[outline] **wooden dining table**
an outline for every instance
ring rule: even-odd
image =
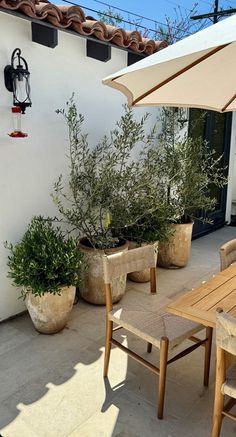
[[[205,326],[215,328],[216,324],[216,309],[221,308],[226,312],[236,317],[236,263],[226,269],[220,272],[201,284],[201,286],[190,291],[170,303],[166,308],[167,311],[171,313],[199,323]]]

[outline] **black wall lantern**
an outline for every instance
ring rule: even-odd
[[[32,104],[30,96],[30,87],[29,78],[30,74],[28,70],[28,65],[25,59],[21,55],[21,50],[17,47],[13,52],[11,58],[11,65],[7,65],[4,70],[5,85],[8,90],[13,93],[13,105],[16,107],[20,107],[22,114],[24,114],[26,108],[31,106]]]

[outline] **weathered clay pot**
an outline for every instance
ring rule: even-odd
[[[104,254],[110,254],[128,250],[128,244],[129,243],[125,242],[118,247],[104,250],[96,249],[90,247],[85,243],[87,242],[86,238],[80,239],[80,249],[85,255],[86,269],[81,275],[80,294],[83,299],[90,303],[98,305],[105,305],[106,301],[104,286],[103,275],[103,263],[102,258]],[[112,282],[112,300],[114,304],[119,301],[125,293],[126,285],[126,275],[123,275],[118,278],[115,278]]]
[[[150,269],[145,269],[140,271],[132,272],[127,275],[128,279],[134,282],[142,283],[149,282],[150,280]],[[134,249],[140,246],[137,242],[133,241],[129,241],[128,243],[129,247],[129,250]],[[153,245],[155,246],[156,252],[156,258],[157,260],[158,250],[158,242],[154,242]],[[140,245],[143,246],[144,246],[148,243],[143,243]]]
[[[162,267],[169,268],[174,268],[183,267],[187,265],[189,258],[190,254],[192,233],[193,223],[189,223],[185,224],[172,224],[174,231],[168,242],[160,242],[159,244],[158,261],[158,265]]]
[[[46,293],[42,296],[36,296],[29,290],[27,290],[26,297],[26,305],[36,330],[41,333],[48,334],[53,334],[63,329],[68,321],[70,313],[72,309],[74,301],[76,289],[74,286],[67,287],[66,285],[61,287],[60,295],[50,293]]]

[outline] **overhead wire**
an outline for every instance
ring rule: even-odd
[[[148,21],[158,24],[162,26],[166,26],[167,28],[167,24],[136,13],[126,10],[116,6],[110,4],[101,0],[92,0],[95,2],[99,4],[101,4],[109,8],[132,15],[145,20]],[[164,0],[167,2],[185,10],[186,11],[192,12],[194,10],[185,7],[178,2],[178,3],[172,0]],[[206,4],[210,5],[212,9],[214,8],[213,3],[205,0],[197,0],[199,1]],[[173,25],[172,24],[172,28],[179,31],[179,30],[180,29]],[[191,32],[186,32],[185,35],[188,36],[192,34]],[[196,27],[196,23],[192,23],[191,27]],[[207,24],[207,20],[204,20],[204,24]],[[152,29],[147,29],[152,31],[154,30]],[[136,23],[132,23],[136,25],[138,24]],[[200,26],[203,27],[205,26]]]
[[[129,15],[135,16],[144,20],[152,22],[159,25],[167,27],[167,23],[166,23],[156,20],[150,18],[130,11],[126,10],[102,1],[100,0],[92,0],[107,7],[122,12],[126,13]],[[162,33],[157,31],[156,29],[148,28],[137,23],[131,21],[124,20],[126,19],[121,18],[121,21],[128,24],[134,25],[138,27],[146,29],[150,31],[162,34]],[[89,10],[96,13],[101,13],[101,12],[102,11],[95,10],[82,5],[80,5],[83,9]],[[115,16],[113,17],[105,12],[102,12],[103,13],[101,14],[110,18],[116,18]],[[71,1],[67,0],[63,0],[63,1],[76,5],[76,4]],[[173,25],[172,28],[176,30],[179,30],[179,28]],[[188,36],[192,34],[190,32],[186,32],[186,36]],[[185,8],[185,10],[187,10],[191,11],[191,9]],[[167,0],[165,1],[170,1],[171,3],[171,0]]]
[[[166,2],[174,5],[175,6],[180,7],[180,8],[188,11],[191,12],[191,9],[188,8],[183,5],[179,2],[178,3],[172,0],[163,0]]]
[[[162,25],[167,26],[167,24],[163,22],[161,22],[157,20],[152,19],[148,17],[135,13],[112,5],[108,3],[106,3],[100,0],[92,0],[95,2],[103,5],[118,11],[126,13],[130,15],[135,16],[139,18],[144,19],[148,21],[153,22],[153,23]],[[174,27],[172,27],[176,29],[178,28]],[[110,16],[109,14],[108,16]],[[190,9],[189,10],[190,12]]]
[[[200,3],[198,2],[206,4],[212,7],[213,7],[213,0],[212,2],[205,0],[198,0],[197,4],[198,3]]]
[[[178,3],[172,0],[164,0],[167,2],[185,10],[186,11],[193,12],[193,8],[191,9],[187,8],[179,2]],[[198,0],[196,4],[196,6],[198,5],[199,1],[206,4],[210,5],[212,10],[214,8],[213,3],[205,0]],[[207,19],[206,18],[202,24],[200,29],[199,28],[196,30],[200,30],[206,27],[207,23]],[[196,22],[192,21],[192,23],[189,27],[189,29],[194,28],[196,28]],[[190,35],[195,32],[189,32],[184,34],[187,36]],[[184,28],[183,31],[185,31]]]
[[[162,32],[157,30],[158,29],[147,28],[147,26],[144,26],[140,24],[134,23],[131,21],[126,20],[123,18],[122,17],[121,21],[127,24],[135,26],[141,28],[145,30],[149,30],[149,31],[157,33],[163,36]],[[75,6],[79,6],[86,10],[91,11],[89,12],[94,12],[97,14],[102,13],[99,11],[74,2],[70,0],[63,0],[63,2],[68,3]],[[101,14],[110,18],[117,18],[115,17],[111,17],[111,15],[104,12]]]
[[[231,7],[231,4],[236,5],[236,1],[227,0],[223,0],[226,1],[228,3],[230,3],[229,7]]]
[[[167,26],[167,24],[160,21],[157,21],[135,13],[127,11],[123,9],[117,8],[114,6],[107,4],[107,5],[113,9],[117,9],[119,10],[138,17],[148,21],[152,21],[153,23],[162,25],[163,26]],[[142,25],[131,21],[126,20],[123,18],[121,18],[121,21],[127,24],[130,24],[150,31],[153,32],[162,34],[161,32],[156,29],[148,28],[146,27],[148,26],[142,26]],[[91,12],[95,12],[97,14],[101,13],[101,11],[95,10],[97,9],[87,8],[89,7],[74,2],[70,0],[63,0],[63,2],[68,3],[74,6],[79,6],[84,9]],[[102,12],[102,15],[106,17],[112,18],[111,15],[106,13],[107,12]],[[172,28],[178,30],[178,28],[174,26]],[[191,33],[186,33],[186,35],[191,35]]]
[[[109,3],[104,2],[100,0],[92,0],[99,4],[101,4],[107,7],[139,18],[143,20],[149,21],[158,25],[164,26],[168,27],[167,23],[164,23],[144,16],[112,5]],[[63,0],[63,2],[67,3],[72,5],[79,6],[86,10],[97,14],[98,15],[102,13],[103,16],[110,18],[117,18],[113,16],[105,11],[103,12],[74,2],[70,0]],[[126,20],[125,18],[121,17],[121,22],[137,27],[146,31],[154,32],[156,34],[160,34],[163,38],[163,33],[159,30],[150,28],[141,24],[134,22],[130,20]],[[164,0],[170,3],[177,5],[179,7],[184,7],[177,3],[171,0]],[[186,37],[190,35],[194,32],[187,32],[184,28],[183,30]],[[172,28],[176,30],[181,31],[182,30],[172,24]],[[193,24],[189,27],[195,27],[196,25],[193,21]],[[185,10],[191,11],[191,9],[185,8]],[[177,41],[183,38],[176,38]],[[208,21],[206,20],[203,22],[205,23]],[[205,1],[201,0],[199,1]],[[209,2],[204,2],[207,3]]]
[[[208,19],[209,21],[209,18],[205,18],[203,22],[202,20],[202,28],[204,28],[209,23]],[[211,3],[211,7],[209,12],[211,12],[209,13],[213,12],[214,8],[214,3]],[[203,3],[209,3],[207,2],[206,2],[203,0],[200,0],[205,2]]]
[[[139,16],[140,18],[144,18],[149,20],[152,21],[156,21],[154,20],[146,17],[142,17],[142,16],[132,12],[130,12],[126,10],[120,8],[116,6],[114,6],[108,3],[106,3],[100,0],[93,0],[94,2],[105,5],[105,6],[110,7],[114,9],[120,10],[120,11],[132,14],[133,15]],[[181,6],[177,3],[171,0],[164,0],[166,1],[173,4],[177,6],[179,6],[186,10],[190,11],[192,10],[183,6]],[[162,24],[164,23],[159,23]]]

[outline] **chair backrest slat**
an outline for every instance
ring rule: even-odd
[[[223,312],[219,312],[216,316],[216,344],[223,349],[228,352],[234,355],[236,355],[236,318],[232,316],[229,314]]]
[[[232,263],[236,261],[236,239],[235,239],[228,241],[228,242],[221,246],[220,250],[221,270],[221,271],[225,269],[231,265]]]
[[[103,257],[104,273],[104,280],[105,284],[109,284],[114,279],[120,276],[128,273],[133,272],[139,271],[147,268],[151,268],[156,266],[155,248],[151,245],[147,245],[142,247],[130,250],[126,252],[121,252]]]

